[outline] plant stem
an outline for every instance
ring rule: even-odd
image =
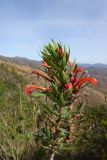
[[[55,152],[54,154],[54,150],[53,153],[51,155],[50,160],[54,160]]]

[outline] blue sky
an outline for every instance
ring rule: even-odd
[[[41,49],[43,44],[45,44],[51,40],[51,38],[59,42],[60,40],[64,44],[70,46],[71,50],[71,61],[76,57],[77,62],[84,63],[97,63],[99,62],[107,64],[107,0],[0,0],[0,54],[7,56],[20,56],[29,58],[37,60],[41,60],[40,59],[39,53]]]

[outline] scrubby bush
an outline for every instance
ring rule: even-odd
[[[70,53],[70,49],[66,50],[66,47],[64,47],[60,44],[53,41],[45,46],[41,52],[42,54],[43,61],[39,69],[31,72],[38,77],[38,82],[40,82],[42,86],[29,84],[25,89],[27,97],[23,91],[23,89],[27,83],[27,80],[23,76],[19,75],[15,68],[7,68],[4,64],[0,66],[0,134],[0,159],[5,160],[46,160],[50,159],[63,160],[107,160],[107,154],[106,152],[107,148],[107,105],[91,106],[85,104],[81,98],[82,88],[91,83],[95,85],[97,81],[93,78],[85,77],[85,72],[82,68],[78,67],[74,60],[73,64],[69,60]]]

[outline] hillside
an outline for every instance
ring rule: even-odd
[[[26,160],[31,159],[33,152],[34,151],[31,152],[33,146],[35,148],[36,143],[34,143],[34,139],[35,117],[34,110],[31,109],[34,107],[34,104],[32,100],[31,100],[26,96],[24,91],[25,87],[31,80],[29,75],[31,75],[32,68],[28,67],[29,66],[24,66],[13,63],[1,60],[0,61],[0,159],[7,159],[11,160],[22,159],[26,156]],[[12,157],[18,157],[16,158],[10,158]],[[36,104],[38,105],[37,101]]]
[[[22,66],[28,66],[34,68],[35,68],[40,65],[40,61],[37,61],[29,59],[22,57],[17,57],[19,56],[13,57],[7,57],[0,55],[0,60],[4,60],[2,61],[13,63],[18,64]]]
[[[31,60],[25,58],[15,57],[11,58],[0,56],[0,79],[1,83],[4,83],[4,85],[9,85],[11,91],[11,87],[16,86],[24,82],[27,82],[24,84],[28,84],[30,83],[34,84],[38,82],[38,84],[40,84],[42,80],[42,79],[38,81],[37,78],[37,76],[31,74],[32,70],[40,65],[40,62]],[[88,102],[88,103],[95,104],[100,104],[104,103],[105,99],[105,95],[107,94],[107,69],[102,67],[100,67],[97,65],[99,67],[91,67],[89,65],[84,67],[87,71],[88,69],[88,75],[97,79],[98,81],[98,83],[96,87],[87,87],[83,93],[83,96],[86,101],[87,98]],[[82,65],[83,67],[83,64]],[[23,86],[24,88],[24,85]]]

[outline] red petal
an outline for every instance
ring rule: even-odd
[[[36,71],[32,71],[32,74],[36,74],[44,78],[50,82],[51,82],[51,80],[40,73],[41,72]]]
[[[65,88],[69,90],[70,89],[72,88],[72,83],[66,83],[65,86]]]
[[[75,74],[76,75],[69,80],[73,83],[71,84],[73,84],[77,82],[77,77],[79,72],[84,72],[84,69],[80,68],[77,68]]]
[[[48,68],[50,67],[44,60],[41,65]]]
[[[28,95],[29,95],[35,90],[39,90],[37,89],[44,91],[48,91],[50,90],[44,87],[32,85],[27,85],[25,89],[25,93]]]
[[[83,78],[79,79],[79,80],[75,86],[78,86],[80,88],[83,84],[88,82],[94,85],[98,84],[97,83],[97,80],[94,78]]]

